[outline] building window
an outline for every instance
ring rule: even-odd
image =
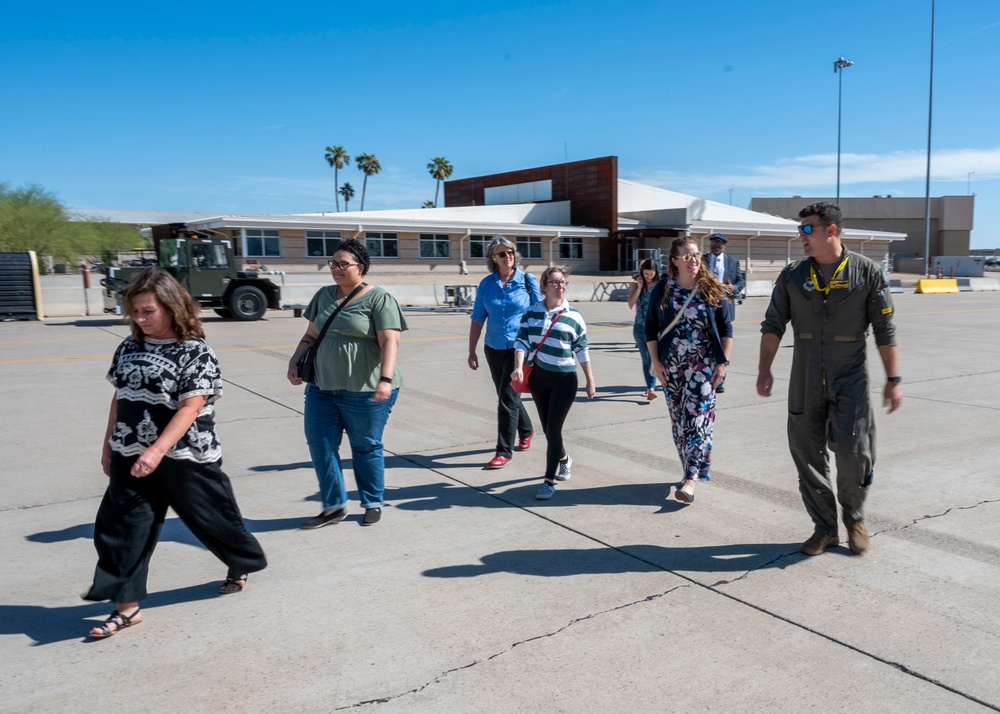
[[[280,257],[280,245],[279,230],[274,230],[247,229],[246,232],[247,257]]]
[[[341,231],[306,231],[306,249],[308,257],[332,257],[341,241]]]
[[[419,253],[421,258],[450,258],[450,239],[448,234],[420,234],[419,239]]]
[[[559,257],[561,260],[572,259],[583,259],[583,242],[582,238],[573,238],[561,237],[559,243]]]
[[[486,205],[512,204],[552,201],[552,179],[484,188],[484,201]]]
[[[492,236],[478,235],[471,235],[469,239],[469,254],[470,258],[486,258],[489,244],[492,240]]]
[[[398,237],[396,233],[366,233],[366,245],[371,257],[399,257],[398,248]]]
[[[541,259],[542,255],[542,247],[541,238],[537,236],[528,236],[524,237],[519,237],[516,244],[518,250],[524,259]]]
[[[242,257],[243,252],[242,235],[242,230],[235,229],[231,231],[232,236],[233,254],[237,257]]]

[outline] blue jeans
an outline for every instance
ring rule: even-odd
[[[382,507],[384,500],[384,454],[382,436],[393,406],[398,396],[398,389],[393,390],[391,398],[382,402],[373,401],[373,392],[352,392],[344,390],[323,391],[312,382],[305,388],[305,434],[320,488],[324,511],[328,512],[346,507],[348,500],[339,452],[345,430],[351,446],[353,468],[362,507],[366,509]]]
[[[650,375],[651,361],[651,357],[646,343],[643,325],[633,324],[633,335],[636,345],[639,350],[642,362],[644,380],[647,390],[654,390],[657,385],[656,378]]]

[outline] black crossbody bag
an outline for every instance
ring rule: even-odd
[[[325,334],[333,321],[342,309],[353,297],[368,284],[363,282],[352,291],[336,308],[331,314],[324,324],[314,343],[309,346],[297,363],[297,369],[299,378],[306,382],[313,382],[315,379],[315,360],[319,344]]]

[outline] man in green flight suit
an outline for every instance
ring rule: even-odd
[[[794,347],[789,385],[787,430],[790,451],[798,473],[800,490],[806,509],[814,523],[814,534],[800,546],[803,553],[817,555],[838,544],[837,500],[841,505],[851,551],[859,555],[869,549],[869,535],[864,523],[864,500],[872,480],[875,457],[875,428],[866,361],[866,338],[870,325],[888,379],[882,394],[890,414],[901,406],[903,396],[898,368],[891,293],[879,264],[847,249],[841,242],[842,214],[839,207],[830,203],[813,203],[800,211],[799,235],[806,257],[785,267],[778,278],[762,325],[757,392],[769,398],[774,383],[770,369],[789,320],[793,325]],[[828,448],[836,459],[836,488],[831,477]]]

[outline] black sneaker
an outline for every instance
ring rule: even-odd
[[[301,525],[302,529],[317,529],[330,524],[336,523],[344,519],[348,513],[346,507],[329,513],[322,512],[317,516],[308,520]]]
[[[381,515],[381,508],[373,508],[371,509],[367,509],[363,518],[362,525],[365,526],[370,526],[379,522]]]

